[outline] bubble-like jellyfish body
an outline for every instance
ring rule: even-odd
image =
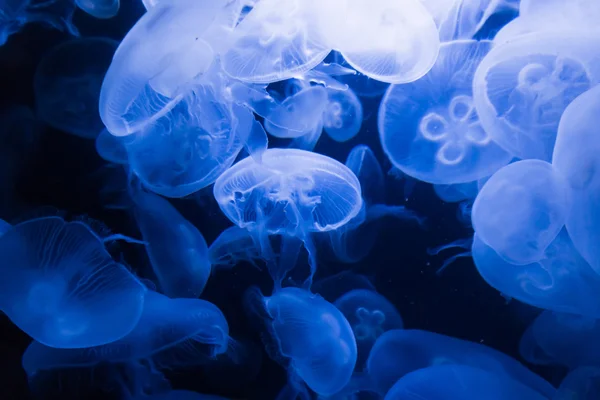
[[[30,220],[13,226],[0,239],[0,253],[4,262],[0,272],[0,307],[17,326],[36,340],[49,346],[65,348],[87,347],[112,342],[123,337],[134,328],[140,317],[144,301],[145,287],[123,266],[113,261],[99,238],[82,222],[65,222],[61,217],[45,217]]]
[[[570,372],[562,381],[553,400],[569,400],[573,399],[592,400],[600,398],[600,368],[596,367],[580,367]]]
[[[514,156],[523,159],[534,158],[550,161],[555,143],[559,120],[566,107],[580,94],[586,91],[600,80],[600,65],[595,61],[600,54],[600,36],[574,32],[552,32],[533,33],[516,38],[493,48],[480,64],[473,79],[473,97],[476,110],[483,128],[493,140]]]
[[[117,15],[120,7],[120,0],[76,0],[75,2],[78,7],[85,12],[90,15],[96,18],[103,19],[109,19]]]
[[[260,163],[250,157],[245,158],[223,173],[216,181],[213,192],[216,200],[224,213],[233,223],[254,233],[258,238],[262,252],[270,252],[269,235],[281,235],[283,242],[282,256],[276,271],[271,271],[276,282],[280,283],[286,273],[294,267],[299,250],[298,239],[303,243],[309,254],[309,263],[311,268],[310,283],[316,268],[316,253],[310,234],[316,232],[326,232],[340,228],[357,215],[361,209],[362,203],[360,183],[350,169],[329,157],[307,151],[292,149],[269,149],[264,152]]]
[[[389,86],[379,109],[378,126],[381,142],[386,154],[395,167],[408,175],[423,181],[435,184],[450,184],[470,182],[490,175],[509,162],[512,157],[497,145],[482,127],[472,98],[472,79],[478,65],[492,47],[492,42],[467,40],[446,43],[441,46],[439,56],[433,68],[423,77],[415,82]]]
[[[154,194],[139,190],[132,195],[134,216],[146,245],[146,250],[154,272],[158,280],[159,291],[172,298],[198,298],[204,289],[211,272],[211,266],[206,241],[196,227],[182,216],[166,199]]]
[[[430,332],[418,330],[392,330],[385,333],[379,337],[372,349],[367,362],[367,372],[374,390],[382,395],[387,392],[400,378],[413,371],[423,368],[444,364],[458,364],[482,369],[505,378],[510,378],[523,384],[544,396],[551,397],[555,390],[549,383],[526,368],[516,360],[498,351],[484,345]]]
[[[183,98],[187,91],[188,84],[209,70],[214,60],[214,48],[218,49],[219,41],[224,37],[231,11],[225,3],[206,0],[183,0],[175,2],[164,1],[151,8],[141,17],[119,45],[102,84],[99,102],[100,116],[108,131],[117,136],[126,136],[139,131],[146,127],[168,112]]]
[[[571,198],[568,186],[564,178],[549,163],[539,160],[523,160],[506,166],[492,176],[485,184],[477,196],[472,209],[472,218],[473,226],[480,240],[487,244],[509,263],[523,265],[541,260],[545,250],[556,237],[564,226],[571,206]]]
[[[415,399],[440,400],[478,400],[482,399],[497,400],[513,399],[518,400],[543,400],[548,398],[520,382],[501,374],[496,374],[482,368],[478,368],[462,365],[437,365],[412,372],[397,381],[385,396],[384,400],[410,400]]]
[[[437,28],[431,15],[419,0],[405,0],[400,2],[393,0],[338,0],[320,4],[320,28],[332,47],[341,53],[348,64],[361,73],[379,81],[390,83],[403,83],[415,81],[427,73],[433,65],[438,54],[440,43]]]
[[[357,349],[352,329],[344,316],[336,307],[319,296],[302,289],[289,287],[278,290],[270,297],[263,297],[258,288],[253,287],[246,294],[247,305],[255,312],[263,315],[264,322],[275,347],[270,350],[290,360],[290,368],[317,394],[325,396],[334,394],[344,387],[349,381],[356,363]]]
[[[363,108],[360,101],[352,89],[350,88],[343,90],[327,89],[328,100],[327,105],[323,114],[323,121],[324,129],[330,138],[338,142],[345,142],[355,137],[359,132],[361,128],[363,119]]]
[[[563,230],[558,236],[545,250],[543,256],[539,261],[524,265],[514,265],[507,262],[488,246],[475,233],[472,249],[472,257],[479,272],[485,281],[504,295],[534,306],[555,311],[582,315],[600,318],[600,304],[589,300],[597,297],[596,293],[600,290],[600,279],[575,249],[567,233]]]
[[[260,0],[233,30],[233,43],[221,56],[222,68],[231,76],[242,81],[258,83],[269,83],[284,80],[303,74],[322,62],[331,50],[321,35],[316,22],[319,9],[317,0]]]
[[[552,161],[555,168],[565,177],[572,194],[572,206],[566,222],[566,228],[575,246],[579,252],[596,272],[600,274],[600,251],[596,244],[600,237],[600,230],[598,226],[600,219],[600,212],[597,207],[600,194],[600,178],[597,174],[598,164],[597,149],[600,148],[598,138],[600,131],[598,120],[600,109],[600,86],[596,86],[580,96],[567,107],[559,125],[557,139]]]
[[[138,134],[127,144],[130,166],[146,187],[156,193],[169,197],[184,197],[212,184],[222,172],[231,166],[241,150],[253,126],[254,119],[250,111],[223,98],[219,93],[219,88],[206,84],[196,86],[166,115]]]
[[[600,367],[600,345],[597,338],[600,333],[600,319],[570,314],[548,311],[544,311],[529,326],[521,338],[519,345],[519,353],[527,362],[537,365],[559,365],[574,369],[581,366],[593,366]]]
[[[96,138],[104,127],[98,113],[98,99],[103,79],[118,45],[116,41],[106,38],[78,38],[60,44],[52,49],[44,57],[38,66],[34,78],[34,87],[37,115],[45,122],[55,128],[83,138]]]
[[[478,181],[473,181],[471,182],[456,184],[439,184],[433,185],[435,193],[442,201],[449,203],[461,202],[467,200],[475,199],[479,190],[478,185]]]
[[[378,337],[380,337],[384,332],[395,329],[402,329],[404,325],[401,317],[395,306],[388,301],[385,297],[372,290],[360,289],[356,289],[348,292],[336,300],[334,304],[344,315],[352,328],[357,343],[358,351],[358,359],[364,361],[357,364],[361,365],[366,360],[370,350]]]
[[[133,139],[130,137],[118,137],[113,135],[104,128],[98,135],[95,140],[96,151],[100,157],[109,162],[123,165],[128,164],[128,155],[126,145],[127,141]]]
[[[213,270],[221,268],[227,269],[234,267],[241,262],[248,262],[255,265],[261,258],[259,243],[256,243],[254,236],[247,230],[236,226],[232,226],[221,233],[209,247],[208,251],[209,259]]]
[[[222,312],[213,304],[199,299],[170,299],[156,292],[148,291],[140,320],[133,330],[126,336],[112,343],[94,347],[77,349],[59,349],[46,346],[36,341],[32,342],[23,355],[22,364],[25,371],[30,377],[41,371],[69,368],[79,368],[94,367],[101,363],[130,363],[149,359],[157,369],[181,368],[200,365],[210,359],[226,351],[230,340],[228,324]]]

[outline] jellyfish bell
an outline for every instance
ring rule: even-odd
[[[359,99],[352,89],[349,88],[344,90],[327,89],[328,101],[323,116],[324,129],[328,136],[338,142],[345,142],[355,137],[359,132],[361,128],[363,119],[363,108]]]
[[[75,2],[78,7],[85,12],[90,15],[96,18],[101,19],[109,19],[117,15],[120,7],[120,0],[76,0]]]

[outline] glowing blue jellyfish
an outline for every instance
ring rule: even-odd
[[[118,46],[118,42],[105,38],[81,38],[65,42],[52,49],[43,59],[38,66],[34,78],[34,85],[37,115],[45,122],[55,128],[83,138],[96,138],[103,128],[98,112],[98,99],[103,78],[111,62],[114,53]]]
[[[556,237],[564,226],[571,206],[571,198],[566,180],[548,163],[540,160],[524,160],[506,166],[492,176],[485,184],[477,196],[472,209],[473,226],[479,238],[509,263],[523,265],[541,260],[545,250]]]
[[[413,83],[389,86],[379,109],[378,125],[381,142],[386,154],[395,167],[408,175],[423,181],[436,184],[450,184],[470,182],[490,175],[509,162],[512,157],[493,142],[490,136],[482,127],[472,99],[472,81],[476,68],[493,45],[487,41],[459,41],[442,44],[437,61],[427,75]]]
[[[593,366],[600,367],[600,346],[596,339],[600,333],[600,319],[570,314],[547,311],[543,311],[529,326],[521,338],[519,346],[520,355],[527,361],[536,365],[555,365],[564,366],[573,369],[583,366]]]
[[[363,119],[363,110],[361,102],[351,88],[343,90],[328,89],[328,100],[326,108],[323,115],[323,123],[325,132],[334,140],[338,142],[345,142],[355,137],[359,132],[361,128]]]
[[[210,246],[208,250],[209,260],[213,270],[222,268],[227,269],[232,268],[241,262],[247,262],[256,266],[257,261],[262,260],[260,252],[259,243],[256,243],[255,238],[248,230],[235,226],[227,229],[220,234]]]
[[[337,0],[319,4],[320,29],[333,48],[341,53],[347,63],[361,73],[379,81],[390,83],[404,83],[414,81],[425,75],[435,62],[440,44],[437,28],[431,15],[419,0],[405,0],[400,3],[394,0]]]
[[[216,181],[213,193],[222,211],[237,226],[247,229],[257,237],[261,252],[266,260],[272,260],[272,248],[269,239],[269,235],[280,235],[282,240],[282,248],[278,265],[270,267],[273,279],[279,285],[288,272],[294,268],[302,242],[309,253],[310,275],[306,283],[309,288],[316,268],[316,251],[310,235],[315,232],[328,232],[342,227],[358,214],[362,206],[360,183],[352,171],[342,164],[328,157],[314,153],[293,149],[270,149],[265,151],[261,163],[250,157],[245,158],[223,173]]]
[[[246,294],[247,306],[263,318],[274,347],[267,345],[267,349],[273,351],[272,358],[277,359],[283,357],[289,360],[291,372],[300,378],[317,394],[325,396],[334,394],[344,387],[349,381],[356,363],[357,349],[352,330],[345,317],[336,307],[319,296],[298,288],[284,288],[277,291],[270,297],[263,297],[258,288],[253,287]]]
[[[82,222],[66,222],[58,217],[45,217],[31,220],[15,225],[0,238],[0,251],[3,261],[3,266],[0,272],[0,307],[18,327],[38,341],[48,346],[67,348],[88,347],[112,342],[121,338],[130,332],[139,320],[144,302],[145,287],[124,266],[113,261],[99,238]]]
[[[501,377],[515,380],[544,396],[551,397],[555,390],[549,383],[529,370],[512,358],[498,351],[484,345],[430,332],[418,330],[393,330],[384,333],[378,339],[370,352],[366,370],[374,390],[382,395],[389,391],[395,382],[410,372],[429,367],[446,364],[459,364],[482,369]]]
[[[600,180],[596,174],[598,141],[597,135],[598,129],[598,117],[600,110],[600,87],[596,86],[580,96],[567,107],[560,122],[556,144],[552,161],[554,166],[565,178],[572,195],[572,206],[566,221],[566,228],[575,246],[579,252],[596,272],[600,274],[600,251],[596,244],[600,237],[600,230],[597,225],[600,220],[600,213],[597,206],[600,192]]]
[[[481,399],[498,400],[512,399],[517,400],[543,400],[548,398],[523,384],[523,383],[501,374],[496,374],[485,369],[462,365],[438,365],[412,372],[397,381],[385,396],[384,400],[410,400],[415,399],[440,400],[452,400],[456,399],[467,400],[477,400]]]
[[[600,289],[600,278],[575,249],[567,233],[564,229],[557,237],[545,250],[540,260],[524,265],[515,265],[507,262],[488,246],[475,234],[472,250],[472,257],[479,272],[485,281],[504,295],[534,306],[555,311],[600,318],[600,304],[590,301]]]
[[[581,367],[572,371],[563,379],[554,398],[556,400],[567,400],[574,399],[591,400],[600,398],[600,368],[596,367]]]
[[[120,0],[76,0],[75,2],[78,7],[85,12],[90,15],[96,18],[103,19],[109,19],[117,15],[120,7]]]
[[[100,157],[109,162],[123,165],[128,164],[128,155],[126,145],[127,142],[130,137],[120,138],[122,137],[117,137],[111,134],[104,128],[97,136],[95,141],[96,151]]]
[[[196,227],[182,216],[166,199],[154,194],[138,190],[132,195],[134,215],[143,238],[146,243],[146,250],[154,272],[158,280],[159,291],[172,298],[196,298],[200,296],[212,271],[206,241]]]
[[[578,95],[586,91],[600,80],[600,70],[594,60],[598,57],[600,40],[597,36],[581,34],[574,32],[552,32],[533,33],[516,38],[509,42],[494,47],[482,61],[473,78],[473,97],[476,110],[483,128],[493,140],[514,156],[523,159],[533,158],[550,161],[555,143],[559,121],[564,110]]]
[[[348,85],[348,86],[357,96],[367,98],[374,98],[383,95],[389,85],[388,83],[382,82],[355,71],[353,74],[344,74],[336,77],[336,79],[343,83]],[[351,66],[344,60],[342,55],[338,51],[332,52],[334,61],[343,68],[347,67]]]

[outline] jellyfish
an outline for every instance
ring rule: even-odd
[[[247,230],[236,226],[232,226],[221,233],[210,246],[208,250],[208,257],[213,270],[233,268],[241,262],[248,262],[257,267],[257,261],[262,259],[259,250],[259,243],[255,243],[255,237]]]
[[[597,342],[597,338],[600,333],[600,319],[584,316],[550,311],[546,310],[537,317],[529,326],[522,336],[519,345],[519,353],[527,362],[537,365],[552,365],[565,366],[572,370],[582,366],[593,366],[600,367],[600,346]]]
[[[331,47],[341,53],[346,62],[359,72],[379,81],[390,83],[405,83],[415,81],[427,73],[437,59],[440,43],[437,28],[431,15],[420,0],[406,0],[399,2],[392,0],[338,0],[319,4],[319,28]]]
[[[362,289],[375,292],[376,288],[367,276],[358,274],[348,270],[345,270],[327,277],[317,280],[312,287],[311,291],[321,296],[328,302],[333,303],[349,291],[357,289]]]
[[[328,102],[323,117],[324,129],[328,136],[337,142],[345,142],[355,137],[359,132],[361,128],[363,119],[363,110],[361,102],[351,88],[342,91],[333,89],[328,89]]]
[[[572,399],[591,400],[600,398],[600,368],[596,367],[580,367],[570,372],[561,383],[553,400],[568,400]]]
[[[523,265],[541,260],[545,250],[556,237],[564,226],[571,206],[571,198],[566,180],[549,163],[539,160],[524,160],[506,166],[492,176],[485,184],[477,196],[472,209],[472,222],[479,239],[489,246],[508,263]]]
[[[76,0],[75,2],[78,7],[85,12],[90,15],[96,18],[101,19],[109,19],[117,15],[120,7],[120,0]]]
[[[104,128],[97,136],[95,141],[96,151],[101,158],[111,163],[126,165],[128,163],[127,142],[133,140],[129,137],[118,137],[111,134]]]
[[[600,318],[600,304],[589,300],[597,297],[597,293],[600,288],[600,278],[576,250],[567,232],[563,229],[556,238],[545,250],[541,259],[535,262],[523,265],[517,265],[509,263],[483,242],[476,233],[473,240],[472,253],[473,260],[480,274],[485,281],[504,295],[537,307],[561,312]]]
[[[98,112],[98,98],[102,81],[118,45],[116,41],[106,38],[79,38],[62,43],[49,51],[37,67],[34,79],[34,86],[37,115],[45,122],[55,128],[83,138],[95,139],[102,130],[103,125]]]
[[[476,368],[464,365],[436,365],[409,373],[397,381],[387,393],[384,400],[409,400],[417,398],[431,400],[452,400],[456,399],[467,400],[477,400],[481,399],[498,400],[512,399],[517,400],[543,400],[548,398],[520,382],[502,374],[496,374],[482,368]]]
[[[291,372],[304,381],[309,388],[320,395],[327,396],[336,393],[349,382],[356,363],[357,349],[352,329],[344,316],[336,307],[319,296],[302,289],[290,287],[279,289],[271,297],[264,297],[257,287],[251,287],[246,294],[246,305],[249,310],[262,318],[268,333],[267,349],[273,359],[288,359]]]
[[[364,364],[372,347],[375,342],[384,332],[395,329],[402,329],[404,325],[402,318],[394,305],[388,301],[385,297],[373,290],[361,289],[354,289],[341,296],[333,303],[344,315],[352,328],[357,345],[358,353],[358,358],[357,365],[360,367]]]
[[[484,345],[430,332],[418,330],[391,330],[384,333],[378,338],[369,355],[366,370],[374,390],[382,395],[388,392],[394,383],[410,372],[437,365],[456,364],[482,369],[504,378],[509,378],[517,381],[543,396],[551,397],[555,390],[549,383],[526,368],[516,360],[498,351]]]
[[[539,32],[521,36],[493,48],[480,63],[473,78],[473,101],[482,127],[493,140],[515,157],[523,159],[538,159],[550,161],[554,149],[559,121],[565,109],[577,96],[586,91],[600,80],[600,70],[595,62],[600,44],[599,37],[578,32]]]
[[[132,194],[134,216],[146,245],[146,250],[158,282],[159,291],[172,298],[198,298],[202,292],[207,282],[211,272],[211,267],[208,248],[205,239],[198,229],[186,219],[165,199],[152,193],[145,192],[141,189]]]
[[[380,139],[385,152],[393,165],[409,176],[434,184],[454,184],[471,182],[490,175],[508,163],[512,157],[495,143],[483,128],[474,105],[471,85],[476,68],[492,47],[492,43],[488,41],[465,40],[446,43],[441,46],[439,56],[433,68],[422,78],[410,84],[393,85],[388,88],[379,109],[378,124]]]
[[[437,184],[433,186],[435,193],[441,200],[447,203],[457,203],[462,201],[475,199],[478,193],[478,181],[457,184]]]
[[[141,315],[146,289],[124,266],[112,260],[100,239],[82,222],[67,222],[59,217],[42,217],[20,223],[7,230],[0,239],[0,251],[4,264],[0,272],[0,308],[20,329],[44,345],[61,348],[78,348],[94,346],[112,342],[125,336],[135,327]]]
[[[600,252],[595,244],[600,237],[600,231],[597,227],[600,220],[600,213],[597,208],[598,200],[600,193],[600,180],[596,175],[598,164],[596,149],[598,148],[598,117],[600,110],[600,86],[596,86],[578,97],[567,107],[559,124],[557,139],[552,161],[554,167],[566,179],[567,185],[572,195],[572,205],[566,221],[566,228],[577,250],[596,272],[600,274]]]
[[[383,95],[389,85],[388,83],[379,81],[359,72],[352,70],[354,73],[336,76],[336,79],[342,83],[347,85],[358,97],[365,98],[375,98]],[[351,66],[347,63],[339,52],[333,50],[332,55],[333,61],[342,67],[347,68],[345,67],[351,68]]]
[[[342,164],[328,157],[307,151],[292,149],[269,149],[264,152],[260,164],[251,157],[245,158],[223,173],[216,181],[213,192],[216,200],[224,214],[236,225],[253,233],[266,260],[273,260],[269,235],[281,235],[282,247],[277,265],[270,264],[270,272],[277,285],[280,285],[286,274],[294,268],[302,243],[309,253],[310,276],[304,283],[309,288],[316,269],[316,251],[310,234],[316,232],[326,232],[340,228],[358,214],[362,206],[360,183],[352,171]]]

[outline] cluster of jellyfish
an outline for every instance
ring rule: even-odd
[[[3,191],[17,179],[8,168],[18,166],[22,149],[32,145],[35,127],[41,123],[91,142],[110,170],[123,178],[104,193],[114,198],[105,205],[133,220],[139,236],[110,232],[98,222],[61,212],[29,214],[0,223],[0,311],[33,340],[21,357],[32,391],[43,398],[47,383],[92,378],[111,398],[130,400],[222,399],[216,396],[182,389],[169,379],[173,371],[195,368],[210,376],[210,369],[246,368],[259,371],[261,351],[279,365],[287,380],[275,400],[343,399],[428,400],[600,400],[600,189],[600,143],[592,135],[600,133],[600,1],[587,0],[142,0],[144,12],[121,40],[84,35],[72,18],[77,9],[101,20],[119,15],[119,0],[1,0],[0,5],[0,44],[6,43],[29,23],[61,30],[72,37],[46,52],[34,75],[35,110],[14,107],[1,115],[2,129],[12,136],[3,143]],[[415,230],[429,229],[426,216],[403,205],[386,203],[384,161],[408,189],[418,181],[431,184],[441,201],[458,204],[460,222],[471,230],[471,236],[429,250],[431,257],[454,247],[463,250],[446,260],[439,273],[459,258],[471,257],[481,278],[506,298],[541,310],[520,339],[519,354],[526,364],[563,367],[567,374],[558,384],[549,382],[516,359],[486,345],[419,329],[406,329],[397,307],[380,294],[370,280],[348,271],[317,279],[324,255],[349,266],[364,260],[376,244],[385,219],[396,218]],[[250,264],[269,275],[269,290],[250,284],[240,300],[241,317],[250,320],[261,339],[260,350],[229,331],[232,322],[218,306],[200,297],[210,279]],[[185,218],[172,201],[191,198],[207,208],[212,202],[231,223],[209,246],[199,227]],[[365,144],[356,145],[343,161],[314,151],[324,132],[335,144],[355,140],[367,118],[375,118],[384,162]],[[111,252],[116,242],[145,251],[151,272],[142,273]],[[513,16],[484,37],[479,33],[500,14]],[[363,105],[376,103],[376,112]]]

